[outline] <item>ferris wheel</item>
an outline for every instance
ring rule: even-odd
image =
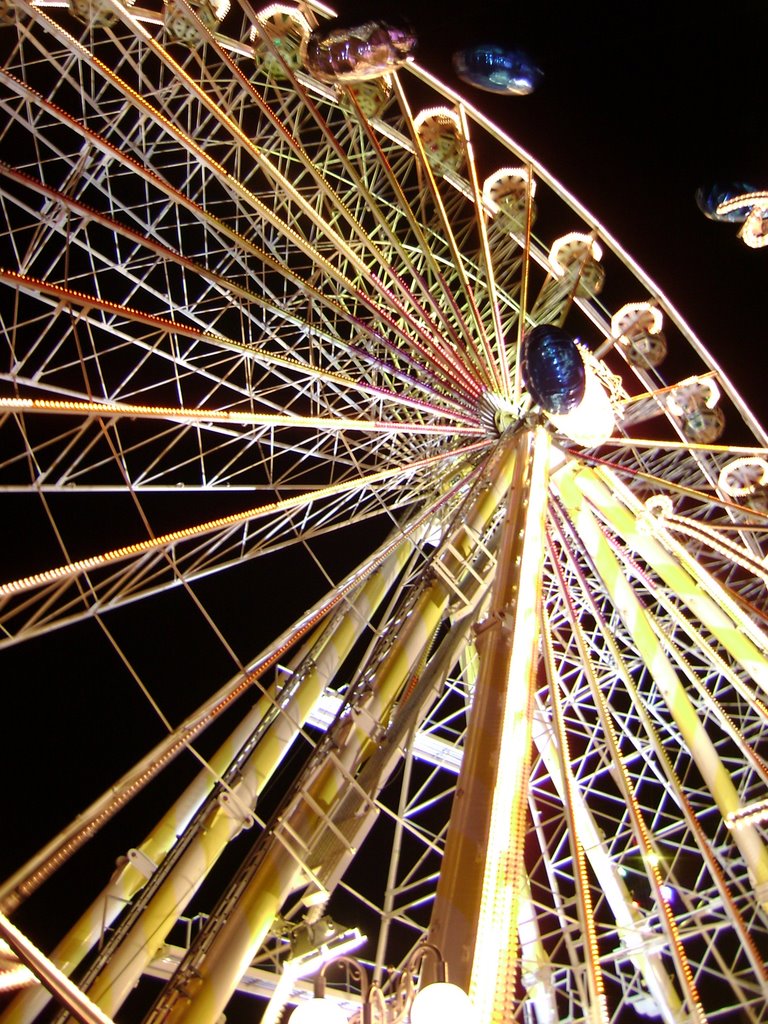
[[[207,0],[172,0],[157,11],[112,0],[2,4],[2,369],[0,384],[0,485],[13,525],[0,599],[5,664],[25,667],[19,756],[32,760],[38,711],[57,683],[42,658],[74,660],[87,697],[61,739],[73,756],[97,743],[114,776],[93,759],[88,801],[2,885],[2,920],[36,921],[50,957],[109,1018],[214,1024],[245,991],[270,1022],[307,993],[306,973],[323,958],[354,946],[381,982],[429,938],[486,1022],[765,1021],[768,1017],[767,573],[768,467],[765,436],[721,369],[662,294],[610,235],[528,154],[415,62],[366,77],[312,66],[310,41],[331,13],[317,3],[226,11]],[[1,1024],[66,1017],[43,985],[28,984],[6,1005]],[[47,893],[81,861],[79,918],[50,920]],[[7,799],[25,807],[40,792],[9,770]],[[96,648],[109,652],[109,676],[88,677]],[[122,809],[132,816],[126,844],[114,846]],[[144,732],[128,725],[134,703],[151,721]]]

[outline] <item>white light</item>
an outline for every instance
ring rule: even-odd
[[[560,433],[564,434],[578,444],[588,447],[593,447],[603,443],[613,434],[616,426],[614,412],[608,395],[589,364],[585,360],[585,390],[581,402],[569,412],[564,414],[548,414],[548,418]]]
[[[337,1004],[323,998],[313,998],[298,1004],[290,1016],[290,1024],[347,1024],[348,1018]]]
[[[676,893],[675,889],[671,886],[666,884],[662,884],[660,888],[661,893],[664,898],[668,903],[673,901],[675,897]]]
[[[454,1021],[464,1024],[474,1024],[476,1017],[474,1008],[466,992],[458,986],[447,982],[436,982],[421,989],[415,998],[410,1011],[410,1020],[412,1024],[448,1024]]]

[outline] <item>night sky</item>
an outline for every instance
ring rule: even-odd
[[[532,154],[601,221],[659,285],[740,390],[759,419],[764,418],[766,332],[764,318],[768,284],[768,251],[752,251],[737,239],[737,227],[710,222],[697,210],[694,195],[698,185],[720,179],[740,179],[768,185],[768,150],[764,135],[766,83],[761,42],[768,38],[768,8],[755,0],[738,4],[738,16],[707,14],[701,4],[657,2],[562,4],[541,0],[535,4],[435,2],[360,4],[347,0],[336,5],[343,14],[406,13],[419,34],[419,61],[471,101]],[[88,770],[93,758],[108,759],[115,735],[134,720],[125,709],[144,700],[125,683],[121,697],[110,690],[115,656],[107,649],[78,649],[77,633],[61,676],[68,684],[81,672],[98,675],[112,694],[105,724],[88,737],[92,748],[82,756],[68,722],[89,715],[88,695],[62,691],[54,673],[51,642],[26,655],[0,662],[3,687],[23,688],[43,675],[51,697],[35,709],[40,718],[18,757],[44,763],[56,777],[65,758],[69,782],[54,781],[52,796],[40,788],[22,809],[15,794],[6,821],[13,837],[23,828],[26,840],[3,845],[0,858],[5,873],[18,864],[20,848],[26,854],[83,805],[82,791],[101,792],[106,778],[93,787]],[[487,40],[521,47],[534,57],[546,73],[538,92],[528,97],[496,97],[461,84],[452,70],[451,53],[459,47]],[[155,673],[173,680],[192,707],[204,696],[186,693],[178,652],[167,642],[162,618],[141,626],[150,630]],[[245,633],[253,611],[247,595],[234,589],[225,613],[234,628]],[[304,599],[288,579],[270,578],[270,600],[300,609]],[[162,733],[159,722],[134,738],[137,752],[145,751]],[[2,767],[6,785],[26,767],[18,762]],[[324,544],[328,560],[344,560],[331,540]],[[181,629],[174,625],[173,638],[196,628],[192,617]]]

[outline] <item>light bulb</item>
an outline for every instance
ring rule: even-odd
[[[447,982],[437,982],[426,986],[418,992],[411,1007],[410,1016],[411,1024],[432,1024],[436,1021],[446,1024],[460,1021],[464,1024],[474,1024],[475,1018],[474,1008],[466,992],[458,986]]]
[[[337,1004],[325,998],[312,998],[298,1004],[290,1016],[290,1024],[347,1024],[348,1018]]]

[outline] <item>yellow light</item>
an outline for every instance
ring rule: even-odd
[[[278,3],[274,3],[262,9],[256,13],[256,19],[263,24],[271,19],[275,17],[285,17],[290,19],[303,29],[309,34],[310,30],[309,24],[303,13],[296,7],[290,5]]]
[[[473,1005],[465,991],[458,986],[448,982],[437,982],[426,986],[418,992],[411,1007],[410,1014],[411,1024],[451,1024],[455,1021],[464,1024],[474,1024],[477,1018]]]
[[[648,498],[644,504],[649,513],[655,518],[669,518],[673,513],[673,504],[668,495],[655,495]]]

